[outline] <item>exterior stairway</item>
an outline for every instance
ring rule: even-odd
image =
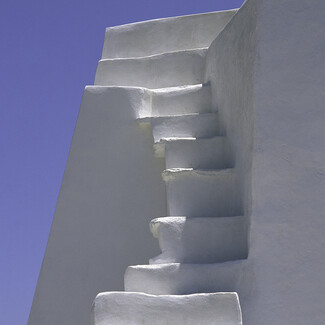
[[[247,257],[246,224],[242,215],[241,199],[236,184],[236,173],[230,159],[231,155],[226,136],[220,132],[218,113],[212,110],[210,84],[204,84],[204,72],[205,58],[211,39],[195,48],[186,44],[186,48],[176,49],[174,42],[170,52],[157,53],[154,49],[144,55],[143,51],[130,50],[135,56],[118,58],[116,53],[109,56],[109,37],[116,43],[118,38],[112,29],[107,32],[108,41],[104,45],[103,58],[99,63],[94,84],[104,86],[141,87],[145,99],[149,104],[147,111],[139,111],[137,121],[140,127],[151,128],[153,139],[153,153],[158,158],[165,158],[166,169],[161,175],[166,184],[168,212],[170,216],[154,217],[150,224],[150,229],[154,237],[158,238],[162,253],[150,259],[150,265],[129,266],[125,274],[125,292],[111,292],[98,294],[94,302],[92,316],[92,325],[121,324],[204,324],[237,325],[242,324],[241,312],[238,297],[234,290],[234,278],[241,266],[240,260]],[[115,31],[123,39],[127,34],[127,27]],[[206,15],[205,19],[212,26],[213,15]],[[129,32],[133,37],[137,29],[131,26]],[[229,20],[234,12],[228,12]]]

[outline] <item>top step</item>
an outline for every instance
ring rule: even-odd
[[[177,17],[158,19],[113,27],[106,28],[104,44],[102,54],[102,59],[113,58],[128,58],[141,57],[168,52],[199,48],[208,47],[217,36],[223,29],[238,10],[223,11]]]

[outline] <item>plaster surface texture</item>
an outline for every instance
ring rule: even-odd
[[[29,325],[73,325],[89,325],[91,305],[99,291],[123,290],[123,274],[129,264],[141,262],[146,264],[149,257],[158,254],[159,250],[155,240],[151,236],[148,225],[154,214],[166,214],[165,188],[160,176],[164,166],[160,159],[153,158],[152,139],[146,130],[140,129],[136,121],[137,111],[142,104],[144,92],[140,89],[100,87],[90,86],[85,89],[75,130],[47,247],[29,319]]]
[[[135,325],[139,324],[148,325],[163,325],[168,324],[191,325],[202,325],[206,324],[217,325],[241,325],[241,312],[237,294],[235,293],[225,293],[203,294],[187,295],[179,296],[165,295],[154,296],[141,293],[131,293],[111,292],[109,293],[102,293],[98,295],[94,303],[92,313],[92,325]],[[204,314],[204,322],[202,316]]]
[[[238,292],[241,301],[244,324],[321,324],[325,322],[325,284],[324,280],[325,262],[324,242],[325,220],[325,181],[324,177],[325,155],[325,113],[324,106],[325,66],[324,59],[325,43],[323,35],[325,27],[325,3],[317,1],[284,1],[248,0],[212,44],[208,51],[206,81],[211,81],[213,107],[218,110],[220,122],[232,148],[246,215],[250,217],[249,255],[240,271],[238,281],[233,290]]]
[[[250,251],[251,265],[248,272],[254,275],[251,283],[252,289],[247,298],[247,324],[325,324],[325,252],[324,248],[325,240],[325,140],[325,62],[324,58],[325,48],[324,32],[325,28],[325,5],[324,1],[308,0],[294,1],[264,0],[259,3],[258,14],[258,58],[256,63],[255,82],[254,154],[253,159],[251,236]]]

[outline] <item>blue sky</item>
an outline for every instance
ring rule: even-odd
[[[96,66],[101,54],[105,27],[163,17],[191,14],[240,7],[244,0],[167,0],[163,1],[145,0],[86,0],[58,0],[54,1],[42,0],[22,1],[0,1],[0,150],[1,154],[0,168],[0,325],[21,325],[26,324],[51,224],[83,91],[85,85],[93,83]]]

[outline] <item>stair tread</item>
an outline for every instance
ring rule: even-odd
[[[166,146],[166,144],[171,144],[171,143],[180,145],[184,143],[189,144],[198,144],[211,143],[216,141],[217,140],[222,140],[226,138],[225,136],[215,136],[211,137],[205,137],[201,138],[195,137],[164,137],[159,139],[159,141],[155,142],[154,145],[157,148],[161,147],[162,148]]]
[[[150,325],[153,324],[159,325],[168,324],[190,325],[199,324],[217,324],[242,325],[241,309],[237,293],[230,292],[203,293],[188,295],[152,295],[143,293],[127,292],[104,292],[97,295],[92,308],[92,325],[102,325],[109,324],[113,325],[134,324]]]
[[[198,48],[185,49],[172,51],[168,51],[160,53],[145,56],[133,57],[129,57],[123,58],[125,57],[108,58],[104,58],[99,60],[99,62],[104,61],[125,61],[138,60],[149,59],[153,58],[154,59],[165,56],[179,54],[183,54],[197,52],[207,52],[207,51],[209,47],[196,47]]]
[[[227,137],[223,136],[215,136],[213,137],[202,138],[192,137],[179,137],[161,138],[160,141],[156,143],[158,144],[161,143],[167,143],[171,142],[175,143],[176,141],[180,142],[185,141],[191,141],[192,143],[197,142],[195,143],[204,142],[211,142],[218,139],[224,139]]]
[[[201,89],[204,84],[200,83],[196,84],[190,85],[185,85],[168,87],[164,87],[160,88],[152,89],[146,87],[136,86],[129,86],[109,85],[86,85],[85,88],[95,88],[93,89],[100,88],[115,88],[134,89],[140,89],[149,90],[150,92],[157,93],[174,92],[181,91],[187,89],[197,89]]]
[[[238,260],[220,263],[198,264],[169,263],[163,264],[138,265],[129,266],[126,271],[124,278],[125,290],[135,292],[143,292],[151,294],[190,294],[202,292],[206,293],[210,292],[225,291],[237,291],[237,285],[243,267],[245,266],[246,260]]]
[[[181,175],[189,175],[202,176],[202,177],[206,176],[210,177],[213,176],[217,176],[223,174],[229,174],[234,172],[234,168],[218,169],[205,169],[185,168],[168,168],[170,169],[165,169],[162,173],[163,180],[167,181]]]
[[[217,217],[195,217],[189,218],[185,216],[167,216],[163,217],[158,217],[150,221],[150,230],[155,238],[158,238],[158,233],[160,224],[161,225],[178,226],[179,224],[183,224],[186,222],[193,223],[191,222],[210,223],[220,223],[224,222],[226,223],[233,222],[235,218],[236,219],[243,218],[243,216],[239,216]]]
[[[161,94],[159,93],[173,92],[177,92],[187,90],[199,90],[204,86],[208,84],[204,84],[200,83],[198,84],[188,85],[184,85],[169,87],[157,88],[151,91]]]
[[[154,142],[158,142],[164,138],[206,138],[213,137],[218,135],[218,113],[190,113],[192,114],[173,115],[150,117],[137,119],[140,125],[147,125],[151,126]]]
[[[168,137],[164,138],[161,138],[159,142],[156,142],[156,144],[163,144],[171,142],[180,141],[195,141],[199,140],[198,138],[194,137],[171,137],[167,138]]]
[[[204,113],[211,112],[211,88],[209,82],[204,84],[188,85],[184,86],[156,89],[151,91],[152,97],[151,103],[152,105],[152,110],[145,116],[161,116],[176,115],[196,113]]]
[[[173,119],[199,118],[203,116],[215,116],[218,114],[216,113],[206,112],[208,113],[195,113],[176,115],[156,116],[145,117],[137,118],[137,121],[140,123],[150,123],[154,121]]]
[[[95,85],[107,85],[136,86],[154,89],[168,87],[175,87],[185,85],[196,85],[202,83],[204,80],[203,72],[207,50],[206,48],[200,48],[193,50],[189,50],[169,52],[149,56],[132,58],[111,58],[99,60],[95,77]]]

